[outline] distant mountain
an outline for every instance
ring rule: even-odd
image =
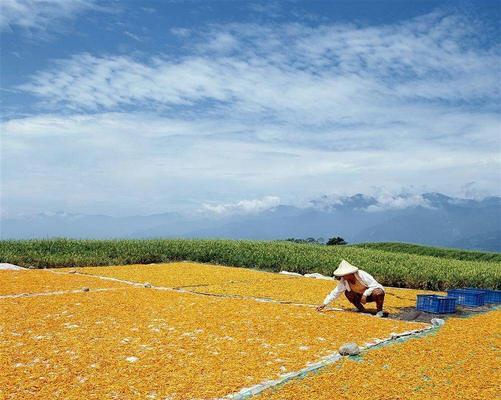
[[[136,216],[116,218],[104,215],[93,215],[58,213],[41,213],[35,215],[12,219],[1,219],[0,224],[0,235],[1,239],[10,238],[17,238],[21,239],[32,238],[61,237],[86,238],[102,238],[125,237],[136,230],[145,229],[151,229],[157,226],[163,227],[180,225],[184,217],[174,213],[167,213],[145,216]]]
[[[343,236],[349,243],[387,241],[399,241],[437,246],[494,251],[501,251],[501,197],[489,197],[479,200],[454,198],[438,193],[427,193],[422,195],[403,195],[377,198],[360,194],[352,196],[336,197],[323,196],[310,202],[308,206],[301,208],[288,205],[281,205],[257,214],[224,216],[213,214],[204,214],[189,216],[173,213],[117,218],[103,215],[41,214],[29,217],[1,220],[1,239],[14,238],[22,239],[59,236],[81,238],[99,238],[208,237],[243,239],[274,239]]]
[[[392,217],[382,223],[373,225],[367,229],[358,232],[356,241],[400,241],[423,244],[455,247],[469,238],[480,237],[501,231],[501,198],[488,198],[480,201],[456,199],[437,194],[426,194],[422,196],[428,201],[429,207],[414,207],[385,213]],[[478,241],[476,246],[470,245],[464,248],[501,251],[501,241],[496,244],[491,242],[486,249]]]
[[[452,243],[451,247],[461,248],[474,250],[493,251],[500,251],[501,235],[501,230],[496,230],[498,231],[486,232],[470,237],[464,238]]]

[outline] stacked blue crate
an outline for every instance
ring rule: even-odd
[[[449,297],[453,297],[457,299],[457,304],[474,307],[483,306],[485,303],[485,291],[472,288],[464,288],[462,289],[451,289],[447,291]]]
[[[425,294],[421,295],[417,295],[416,309],[422,311],[439,314],[452,313],[456,312],[456,298],[436,295],[430,295]]]
[[[499,290],[486,289],[474,288],[465,288],[464,290],[480,291],[484,293],[484,299],[485,303],[490,304],[494,304],[501,303],[501,291]]]
[[[501,303],[501,291],[499,290],[494,290],[486,289],[484,290],[485,294],[485,303],[494,304]]]

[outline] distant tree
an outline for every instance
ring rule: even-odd
[[[345,245],[348,243],[341,237],[332,237],[334,238],[329,238],[326,244],[327,245]]]

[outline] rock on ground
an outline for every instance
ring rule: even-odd
[[[360,354],[360,349],[356,343],[348,343],[341,346],[338,351],[340,355],[347,356]]]

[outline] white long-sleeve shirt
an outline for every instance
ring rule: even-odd
[[[355,278],[368,288],[364,291],[363,296],[367,297],[372,293],[375,288],[380,289],[384,291],[383,286],[376,281],[373,276],[366,272],[359,269],[355,274]],[[338,284],[326,297],[323,303],[325,306],[337,298],[346,290],[351,291],[351,288],[348,281],[345,278],[341,278]]]

